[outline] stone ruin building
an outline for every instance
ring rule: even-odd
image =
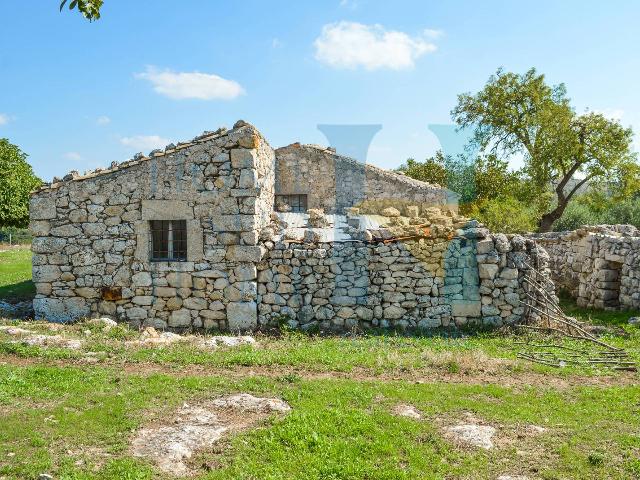
[[[132,325],[174,329],[199,328],[237,331],[286,324],[302,329],[403,328],[510,324],[523,319],[524,273],[531,263],[546,273],[547,254],[532,240],[516,235],[491,234],[477,222],[458,216],[456,198],[450,191],[341,156],[329,148],[296,144],[275,150],[253,126],[240,120],[232,129],[207,132],[189,142],[176,144],[82,176],[75,171],[33,192],[30,204],[33,258],[33,280],[38,291],[33,303],[36,317],[64,323],[85,317],[109,316]]]
[[[579,306],[612,310],[640,310],[640,230],[630,225],[603,225],[601,226],[585,226],[574,231],[539,234],[531,236],[548,252],[550,259],[551,276],[557,288],[564,290],[574,298]]]

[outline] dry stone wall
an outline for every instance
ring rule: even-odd
[[[521,321],[525,310],[521,302],[525,300],[522,280],[528,264],[537,263],[542,272],[546,272],[546,253],[532,241],[519,236],[491,235],[473,223],[453,238],[425,238],[395,242],[304,243],[266,242],[268,252],[258,267],[258,301],[260,325],[276,325],[286,321],[292,328],[311,329],[393,328],[408,329],[472,325],[497,326]]]
[[[426,204],[436,207],[457,210],[457,195],[437,185],[431,185],[348,158],[336,154],[334,150],[313,145],[293,144],[276,150],[276,194],[306,194],[308,198],[308,209],[322,209],[326,213],[343,213],[345,208],[357,206],[369,200],[386,201],[389,206],[394,206],[399,202]]]
[[[530,237],[545,248],[549,254],[551,276],[557,287],[566,290],[576,301],[579,306],[603,309],[640,309],[640,233],[635,227],[628,225],[603,225],[599,226],[586,226],[574,231],[539,234]]]
[[[231,131],[207,132],[187,143],[179,143],[82,176],[75,171],[33,193],[30,204],[36,317],[60,322],[105,315],[130,324],[175,329],[199,328],[227,330],[242,330],[288,322],[292,327],[334,329],[389,327],[405,329],[447,326],[512,324],[523,319],[523,276],[529,263],[545,272],[547,257],[534,241],[518,236],[493,235],[476,222],[458,216],[448,191],[336,155],[329,149],[295,145],[274,151],[254,127],[240,120]],[[185,221],[187,238],[186,257],[180,261],[152,261],[152,221]],[[290,227],[274,209],[276,193],[309,194],[309,214],[290,213]]]
[[[273,207],[275,159],[273,150],[255,128],[239,121],[231,131],[208,132],[188,143],[168,146],[165,151],[158,150],[145,157],[140,154],[131,161],[81,177],[75,172],[35,193],[30,204],[33,258],[33,278],[37,291],[33,306],[37,317],[57,321],[68,321],[87,316],[108,315],[129,323],[178,328],[197,327],[231,329],[255,327],[257,306],[256,264],[261,260],[264,248],[258,244],[259,231],[269,220]],[[187,259],[182,262],[150,262],[150,220],[187,220]]]

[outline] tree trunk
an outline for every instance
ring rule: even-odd
[[[550,232],[556,220],[558,220],[562,215],[568,203],[568,200],[566,200],[561,203],[553,210],[543,215],[539,223],[539,231],[542,233]]]

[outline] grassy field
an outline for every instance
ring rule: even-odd
[[[257,344],[211,350],[198,347],[199,338],[162,347],[140,344],[141,333],[119,326],[106,331],[91,322],[62,326],[38,322],[14,322],[3,320],[0,325],[12,325],[63,340],[79,340],[79,348],[30,345],[5,331],[0,333],[0,479],[34,479],[47,472],[57,479],[164,479],[169,477],[147,461],[132,456],[129,445],[133,434],[145,424],[172,423],[176,409],[186,402],[192,405],[235,391],[285,399],[293,409],[287,416],[271,417],[257,428],[232,435],[214,448],[204,449],[189,461],[197,479],[494,479],[502,475],[520,475],[532,479],[640,479],[640,388],[636,372],[615,372],[602,368],[571,366],[560,369],[530,363],[515,357],[523,337],[510,332],[442,332],[420,336],[403,336],[391,333],[321,337],[286,331],[271,335],[256,335]],[[628,314],[580,310],[566,301],[563,308],[587,321],[608,326],[604,340],[627,349],[635,360],[640,360],[640,329],[627,325]],[[455,442],[445,434],[446,427],[470,421],[496,427],[493,450],[478,449]],[[393,415],[397,405],[412,405],[423,415],[420,420]],[[567,347],[578,343],[563,340]]]
[[[0,252],[0,300],[24,300],[30,298],[36,293],[31,278],[31,250],[27,247],[14,247]]]

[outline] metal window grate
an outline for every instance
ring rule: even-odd
[[[152,220],[150,223],[151,261],[187,261],[187,237],[186,220]]]
[[[307,210],[307,194],[289,194],[287,195],[276,195],[276,209],[279,211],[287,212],[305,213]]]

